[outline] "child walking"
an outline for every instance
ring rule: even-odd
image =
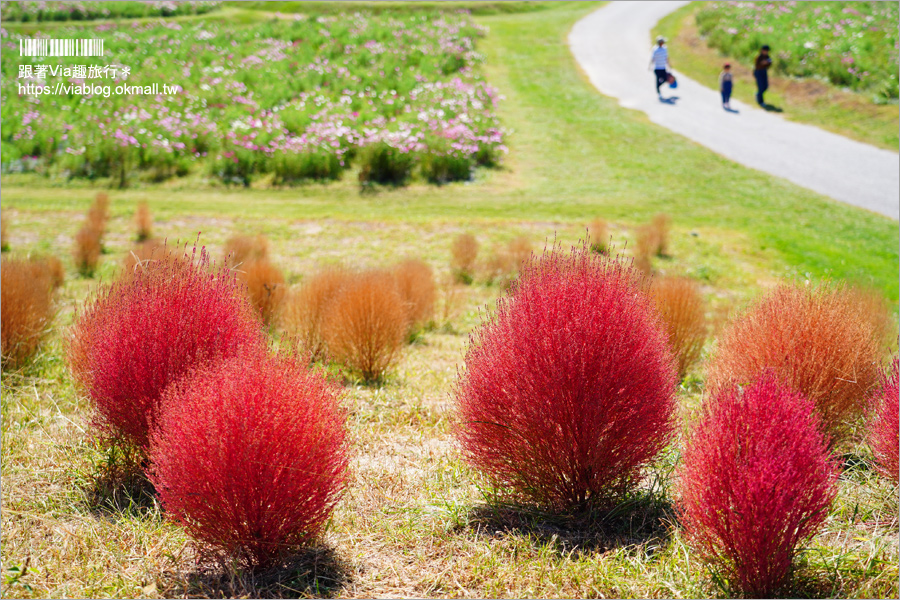
[[[733,86],[733,77],[730,68],[730,64],[726,63],[723,70],[720,75],[719,80],[723,106],[723,109],[730,110],[730,98]]]

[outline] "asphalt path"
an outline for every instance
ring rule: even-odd
[[[896,220],[900,217],[900,155],[810,126],[789,121],[777,113],[731,99],[732,113],[722,109],[720,94],[678,73],[678,55],[669,55],[678,84],[674,90],[664,85],[663,101],[656,96],[654,73],[648,68],[652,48],[651,29],[662,17],[688,3],[681,1],[619,1],[610,3],[583,18],[574,25],[568,37],[569,45],[578,63],[601,93],[616,98],[623,107],[643,111],[654,122],[699,143],[736,162],[783,178],[836,200],[882,214]]]

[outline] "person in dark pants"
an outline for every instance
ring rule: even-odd
[[[755,61],[755,65],[753,74],[757,84],[757,90],[756,99],[759,105],[765,107],[763,95],[768,87],[768,79],[767,72],[772,63],[769,53],[770,49],[768,45],[763,45]]]
[[[720,84],[720,89],[722,100],[723,108],[730,111],[730,99],[733,87],[733,77],[730,68],[730,64],[726,63],[723,70],[720,74],[719,80]]]
[[[657,38],[657,47],[653,49],[650,62],[656,76],[656,86],[657,94],[661,97],[660,87],[668,80],[668,71],[669,65],[667,48],[665,46],[665,39],[661,36]]]

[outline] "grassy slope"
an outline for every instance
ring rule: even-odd
[[[675,531],[658,518],[672,518],[664,499],[606,524],[602,532],[580,531],[523,515],[487,512],[470,473],[458,460],[449,432],[450,392],[477,306],[496,296],[496,288],[467,287],[452,333],[433,332],[407,351],[385,388],[346,388],[356,460],[349,492],[338,509],[317,560],[275,582],[200,575],[183,531],[168,522],[147,497],[112,507],[90,501],[92,483],[104,458],[85,441],[89,407],[73,388],[65,368],[59,332],[71,322],[71,312],[96,282],[74,278],[66,253],[94,190],[53,188],[38,180],[4,178],[3,206],[11,211],[13,252],[43,249],[63,256],[69,269],[56,330],[35,365],[23,373],[5,374],[2,410],[4,596],[44,597],[229,596],[458,597],[703,597],[721,593]],[[408,254],[421,256],[445,274],[450,236],[462,230],[475,231],[483,242],[501,241],[522,233],[537,239],[556,231],[565,242],[573,241],[588,218],[600,214],[615,222],[615,239],[631,236],[624,228],[664,209],[674,215],[673,258],[657,262],[657,269],[714,273],[714,296],[724,290],[744,299],[774,274],[841,268],[850,273],[872,273],[881,287],[896,294],[897,227],[885,219],[836,204],[769,177],[733,165],[703,149],[675,137],[596,94],[574,68],[564,40],[571,22],[592,7],[575,4],[544,13],[485,17],[493,32],[484,42],[491,78],[508,97],[503,116],[514,132],[509,172],[491,174],[482,183],[437,189],[425,186],[361,197],[351,183],[280,191],[228,192],[167,187],[115,192],[102,276],[108,278],[131,244],[134,201],[150,199],[158,235],[191,239],[198,229],[217,254],[225,238],[236,230],[267,233],[275,261],[289,272],[291,283],[318,263],[338,260],[377,265]],[[829,523],[801,563],[799,595],[897,596],[897,574],[894,494],[860,464],[848,470]],[[696,378],[679,391],[683,404],[694,405],[699,391]],[[660,461],[661,493],[676,453]],[[19,580],[11,569],[27,564],[27,572]],[[833,254],[822,249],[839,243]]]
[[[785,117],[799,122],[811,124],[860,141],[894,151],[898,151],[900,120],[900,108],[897,104],[879,105],[873,103],[869,95],[849,91],[819,80],[803,80],[770,74],[770,87],[766,94],[766,101],[783,109]],[[755,82],[752,75],[752,65],[740,64],[733,58],[722,55],[719,51],[708,47],[699,35],[693,16],[702,3],[694,2],[670,14],[660,21],[652,33],[666,36],[668,40],[675,68],[708,87],[718,89],[718,77],[725,62],[731,62],[735,76],[734,96],[744,102],[755,104]]]
[[[750,252],[774,252],[775,263],[784,265],[790,273],[849,278],[875,285],[894,301],[898,299],[898,228],[891,220],[834,202],[784,181],[740,166],[648,122],[642,115],[619,108],[612,99],[598,95],[574,68],[564,37],[570,23],[591,7],[577,3],[550,11],[480,18],[493,29],[481,46],[488,57],[488,77],[507,97],[501,108],[503,120],[512,130],[509,172],[488,174],[480,185],[459,184],[441,188],[421,185],[364,197],[350,181],[328,187],[315,185],[289,190],[224,191],[212,189],[178,190],[180,184],[116,193],[123,200],[146,198],[158,210],[176,209],[197,214],[223,213],[244,216],[277,215],[284,218],[443,219],[585,220],[600,215],[607,219],[634,223],[662,210],[671,213],[678,228],[713,228],[724,234],[748,240]],[[4,176],[4,205],[29,210],[54,210],[85,207],[92,193],[86,190],[51,189],[39,181]]]

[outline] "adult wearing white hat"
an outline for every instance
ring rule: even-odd
[[[658,96],[661,97],[660,87],[668,80],[668,71],[670,67],[667,48],[665,46],[666,39],[661,36],[657,38],[657,46],[653,49],[651,57],[650,64],[654,71],[656,76],[656,88]]]

